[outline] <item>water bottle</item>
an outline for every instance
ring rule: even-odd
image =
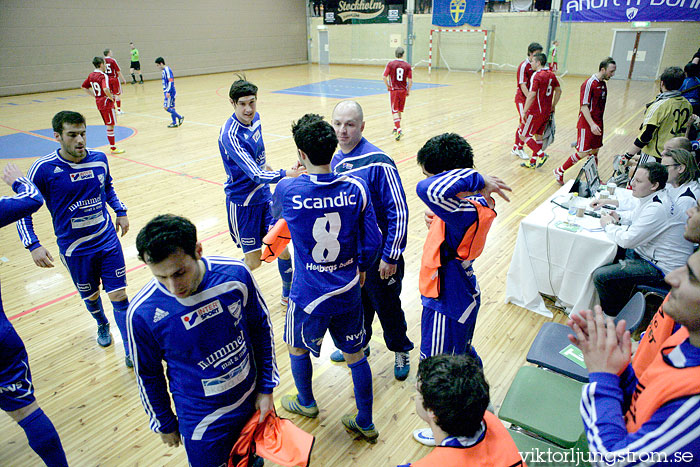
[[[571,196],[569,202],[569,206],[567,218],[567,223],[573,225],[577,225],[576,219],[577,207],[579,202],[578,193],[574,192]]]

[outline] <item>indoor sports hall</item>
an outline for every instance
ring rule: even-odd
[[[480,26],[443,27],[434,24],[429,2],[388,0],[325,2],[318,16],[313,1],[182,1],[64,2],[3,0],[0,24],[0,166],[13,162],[26,174],[33,161],[59,148],[50,125],[53,115],[62,110],[80,111],[87,119],[87,146],[106,153],[116,193],[128,208],[129,232],[120,239],[124,251],[130,299],[153,277],[136,253],[135,238],[140,229],[157,214],[172,213],[187,217],[196,225],[204,254],[244,258],[229,236],[223,187],[226,177],[217,142],[222,124],[234,113],[227,93],[238,72],[258,87],[257,101],[268,164],[274,169],[291,168],[298,160],[290,125],[305,113],[318,113],[329,122],[336,103],[348,99],[358,101],[364,112],[364,137],[394,159],[406,193],[409,215],[402,298],[410,338],[417,347],[410,353],[411,372],[404,382],[393,378],[394,355],[385,346],[379,321],[375,319],[369,361],[373,374],[374,422],[380,434],[376,445],[353,439],[342,427],[339,417],[355,408],[349,369],[328,359],[334,348],[330,337],[324,341],[320,358],[312,358],[314,390],[321,412],[315,420],[284,412],[278,400],[295,391],[284,335],[285,309],[280,304],[280,278],[275,265],[263,263],[253,274],[269,307],[281,384],[274,391],[277,413],[315,436],[311,466],[394,466],[418,460],[431,451],[411,438],[413,430],[425,426],[415,409],[422,304],[417,284],[425,236],[424,205],[416,194],[416,184],[425,177],[415,155],[429,138],[448,131],[461,135],[472,145],[476,171],[502,178],[512,189],[509,202],[495,196],[497,214],[482,255],[473,264],[481,290],[481,303],[473,344],[482,359],[496,414],[543,323],[567,321],[567,309],[555,300],[563,281],[590,280],[575,273],[562,277],[561,270],[576,269],[566,256],[551,257],[549,237],[542,239],[536,260],[552,267],[539,313],[506,301],[508,276],[521,266],[512,261],[522,221],[560,189],[551,171],[574,153],[581,83],[597,71],[600,61],[611,55],[617,62],[617,74],[609,81],[604,134],[598,169],[603,185],[613,173],[613,156],[625,152],[638,134],[646,107],[659,93],[659,76],[666,67],[686,65],[700,45],[700,29],[695,21],[566,21],[564,14],[588,2],[555,0],[543,7],[540,0],[486,1]],[[125,367],[121,338],[113,324],[113,345],[102,349],[95,341],[95,326],[60,260],[51,218],[45,206],[33,215],[35,233],[56,260],[53,268],[37,268],[12,224],[0,230],[0,274],[4,312],[24,342],[29,355],[36,399],[59,433],[70,466],[187,465],[184,448],[169,448],[150,430],[131,369]],[[556,39],[561,98],[556,108],[556,131],[545,166],[532,170],[521,167],[521,159],[510,154],[519,117],[514,105],[517,66],[526,58],[528,43],[539,42],[546,53]],[[116,146],[125,152],[110,154],[104,127],[94,101],[80,86],[105,48],[110,48],[125,77],[115,131]],[[414,80],[401,121],[402,138],[395,138],[389,96],[381,75],[399,45],[406,49]],[[21,429],[8,415],[0,415],[0,466],[41,465]],[[161,73],[153,61],[161,56],[173,71],[182,125],[170,128],[170,115],[164,111]],[[129,73],[130,41],[139,49],[143,85]],[[359,10],[376,3],[386,11],[369,20]],[[582,162],[564,174],[565,183],[577,177]],[[10,187],[0,183],[0,196],[14,196]],[[343,6],[358,15],[339,19]]]

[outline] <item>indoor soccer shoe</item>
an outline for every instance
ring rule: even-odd
[[[534,169],[537,167],[537,163],[536,162],[532,162],[532,160],[527,160],[529,161],[523,162],[520,164],[522,168],[523,167],[529,169]]]
[[[556,182],[560,185],[564,185],[563,175],[563,171],[561,174],[556,168],[553,172]]]
[[[404,381],[407,377],[410,371],[410,361],[408,352],[395,352],[395,356],[394,373],[395,379],[400,381]]]
[[[110,331],[110,326],[108,322],[104,324],[98,325],[97,336],[97,343],[102,347],[107,347],[111,345],[112,341],[112,337]]]
[[[125,365],[128,368],[133,368],[133,363],[132,359],[130,355],[126,355],[124,359]]]
[[[356,421],[356,415],[352,414],[347,414],[342,417],[341,421],[345,428],[349,433],[359,435],[367,441],[372,444],[376,443],[379,434],[375,427],[372,423],[368,428],[363,428],[358,425]]]
[[[539,157],[536,163],[536,168],[539,168],[543,166],[548,159],[549,156],[547,154],[543,154],[543,156]]]
[[[421,429],[417,429],[413,431],[413,438],[418,442],[424,445],[429,446],[435,446],[435,441],[432,430],[429,428],[423,428]]]
[[[397,141],[399,141],[401,139],[402,135],[402,131],[400,129],[396,132],[395,139]]]
[[[176,123],[172,123],[167,126],[169,128],[177,128],[178,126],[178,124]]]
[[[511,151],[511,155],[518,157],[521,159],[525,160],[529,159],[529,158],[522,148],[513,148]]]
[[[285,310],[287,310],[288,309],[289,297],[282,296],[280,300],[280,303],[284,309]]]
[[[341,363],[345,362],[345,359],[341,350],[336,350],[331,354],[330,359],[331,361],[337,363]],[[369,357],[370,353],[370,347],[368,346],[364,348],[364,353],[365,357]]]
[[[110,150],[111,154],[120,154],[125,153],[125,151],[124,149],[116,148],[116,147]]]
[[[311,418],[315,418],[319,415],[319,410],[315,402],[310,406],[305,406],[301,404],[298,399],[298,395],[286,395],[282,397],[281,402],[282,407],[289,412],[294,413]]]
[[[177,125],[178,127],[182,125],[184,121],[184,116],[182,116],[178,118],[178,123]]]

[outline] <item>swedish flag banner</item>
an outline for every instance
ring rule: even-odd
[[[467,23],[473,26],[480,26],[485,3],[484,0],[433,0],[433,16],[432,21],[433,25],[445,27],[452,27],[461,26]]]

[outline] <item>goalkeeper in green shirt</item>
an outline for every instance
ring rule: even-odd
[[[131,56],[130,68],[130,72],[132,77],[131,85],[136,84],[136,79],[135,74],[137,71],[140,79],[139,84],[143,84],[143,78],[141,72],[139,51],[136,48],[133,42],[130,42]]]

